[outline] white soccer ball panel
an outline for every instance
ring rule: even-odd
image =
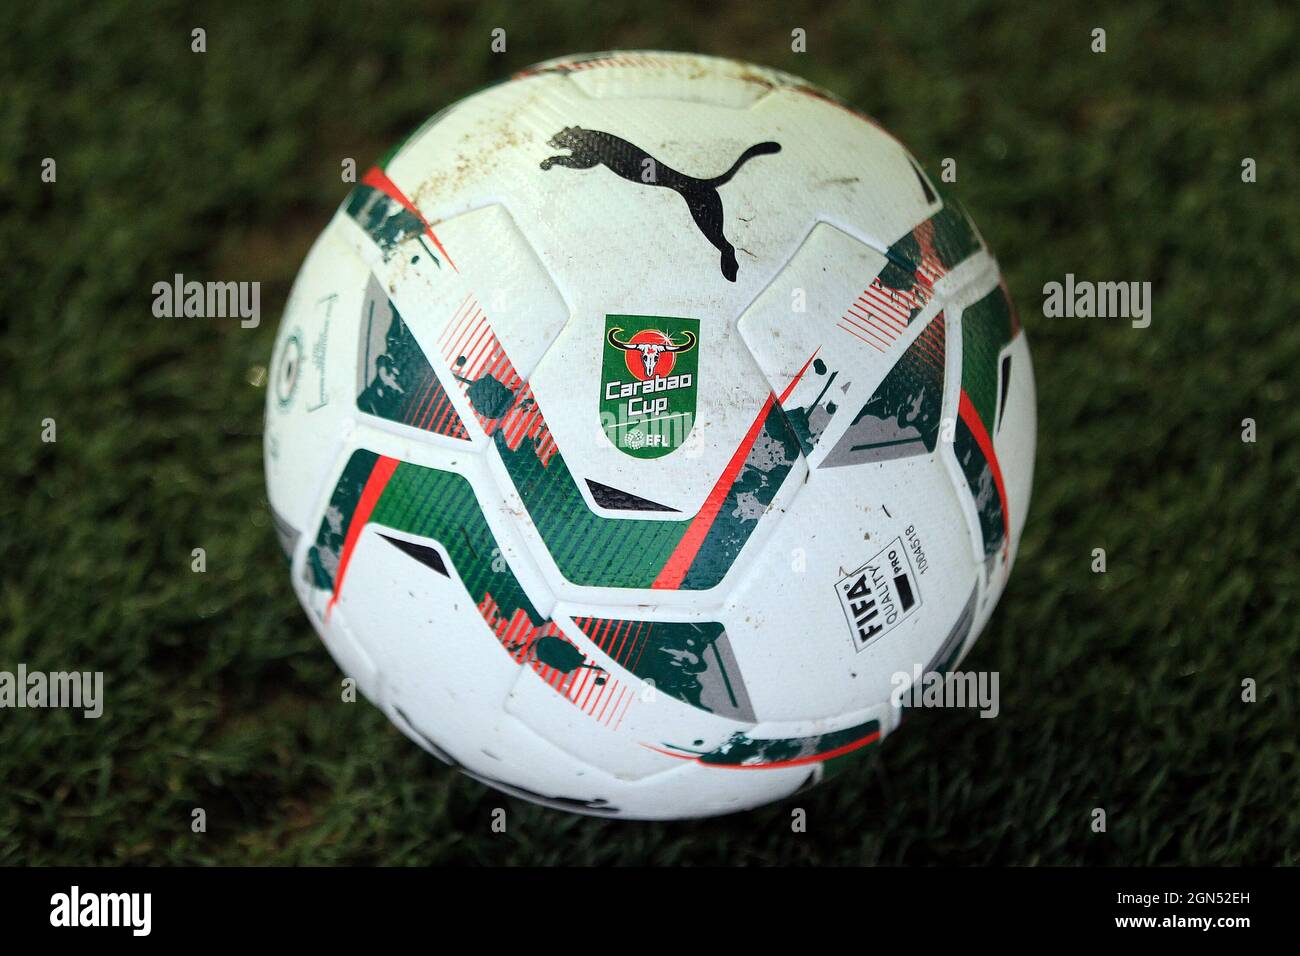
[[[364,264],[340,241],[333,228],[327,228],[311,249],[291,291],[281,323],[270,363],[264,437],[264,461],[269,501],[283,547],[291,554],[322,496],[328,492],[327,478],[336,452],[352,428],[351,378],[356,361],[356,327],[369,276]]]

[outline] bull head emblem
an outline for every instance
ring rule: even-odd
[[[621,342],[616,336],[624,330],[618,327],[609,329],[607,336],[608,344],[625,352],[639,352],[646,378],[652,378],[655,373],[661,354],[688,351],[696,345],[697,339],[696,334],[688,330],[681,333],[686,339],[682,344],[674,344],[671,337],[663,333],[654,333],[661,340],[656,342]]]

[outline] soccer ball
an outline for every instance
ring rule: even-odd
[[[272,357],[264,439],[269,500],[299,598],[337,663],[409,738],[479,781],[536,802],[582,813],[639,818],[697,817],[752,808],[819,782],[899,725],[903,683],[952,669],[975,641],[1004,587],[1028,510],[1035,437],[1034,387],[1028,347],[994,260],[966,216],[893,137],[825,92],[784,73],[724,59],[672,53],[613,53],[548,61],[441,111],[363,176],[307,256],[289,300]]]

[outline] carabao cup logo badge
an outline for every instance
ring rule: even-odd
[[[699,323],[696,319],[648,316],[606,315],[601,384],[600,411],[602,430],[616,448],[636,458],[660,458],[683,444],[693,425],[696,411]]]

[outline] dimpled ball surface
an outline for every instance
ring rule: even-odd
[[[1034,385],[1028,346],[992,255],[964,212],[887,131],[794,76],[726,59],[628,51],[546,62],[444,109],[362,175],[307,257],[287,304],[272,360],[264,442],[269,499],[298,597],[341,669],[413,741],[478,780],[517,796],[578,813],[671,819],[733,812],[785,798],[866,752],[900,723],[899,690],[921,673],[952,671],[977,638],[1005,586],[1029,506],[1035,437]]]

